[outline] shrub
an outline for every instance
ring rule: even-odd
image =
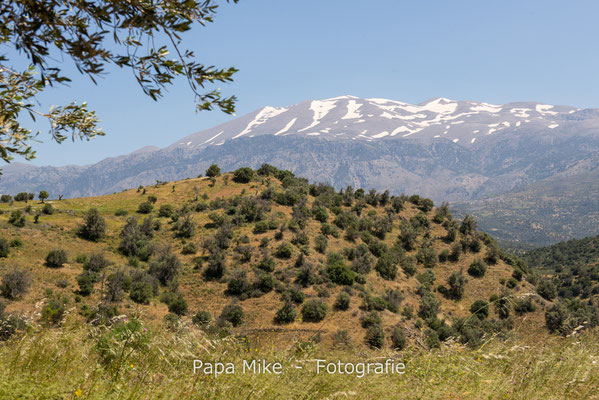
[[[404,296],[399,290],[395,289],[387,289],[383,297],[386,303],[386,308],[390,311],[394,313],[399,312],[399,307],[404,298]]]
[[[204,276],[206,280],[216,280],[221,279],[224,275],[226,271],[226,264],[225,259],[223,255],[218,253],[212,256],[211,256],[209,260],[208,265],[204,272]]]
[[[100,216],[98,210],[94,208],[88,210],[84,217],[84,223],[81,225],[79,227],[78,233],[80,237],[92,241],[97,241],[105,236],[106,224],[104,218]]]
[[[466,278],[460,272],[454,271],[447,280],[447,283],[449,287],[447,293],[449,297],[458,300],[462,298],[465,290]]]
[[[381,319],[377,311],[372,311],[361,318],[360,320],[362,328],[366,329],[367,328],[374,325],[380,325],[381,323]]]
[[[192,322],[197,325],[202,326],[206,326],[210,323],[212,318],[210,312],[202,310],[199,310],[192,318]]]
[[[462,234],[466,235],[470,235],[476,232],[477,227],[477,223],[475,219],[470,215],[466,215],[462,221],[461,225],[459,229]]]
[[[186,215],[182,218],[178,219],[174,227],[175,232],[177,237],[182,238],[190,238],[194,235],[195,231],[195,226],[190,216],[191,215]]]
[[[95,273],[99,273],[105,268],[110,265],[110,261],[106,259],[102,253],[91,253],[85,260],[83,265],[83,269]]]
[[[348,349],[352,347],[351,343],[351,339],[348,330],[342,329],[338,329],[333,335],[333,346],[337,348],[348,348]]]
[[[547,279],[543,279],[538,282],[537,288],[537,293],[545,299],[550,301],[554,299],[557,295],[557,290],[555,286],[551,280]]]
[[[275,281],[273,277],[271,275],[265,274],[260,274],[257,281],[254,284],[254,288],[259,290],[264,293],[267,293],[273,290],[275,285]]]
[[[4,238],[0,238],[0,258],[4,258],[8,257],[10,251],[10,247],[8,241]]]
[[[141,304],[148,304],[152,298],[158,294],[158,281],[152,276],[142,271],[137,271],[132,274],[132,283],[130,293],[130,298],[135,302]]]
[[[216,177],[220,176],[221,172],[221,171],[218,165],[217,164],[213,164],[209,166],[209,168],[205,171],[205,175],[208,177]]]
[[[390,340],[391,338],[392,348],[396,350],[402,350],[406,347],[407,341],[405,335],[403,331],[400,327],[397,326],[392,329]]]
[[[2,277],[2,281],[0,285],[0,291],[4,297],[11,300],[16,298],[26,293],[30,285],[30,281],[29,274],[25,270],[17,269],[13,269],[12,271],[8,272]]]
[[[287,259],[291,258],[293,252],[293,248],[291,244],[287,242],[284,242],[279,245],[274,254],[277,258]]]
[[[41,312],[41,317],[42,321],[52,324],[58,324],[62,319],[66,310],[66,306],[68,303],[68,298],[65,296],[61,297],[57,295],[52,295],[47,301]]]
[[[107,301],[112,302],[116,302],[121,301],[123,297],[125,292],[130,290],[132,285],[132,281],[131,277],[122,270],[118,270],[108,276],[106,288],[105,293],[105,297]]]
[[[251,286],[248,280],[247,281],[246,273],[242,271],[239,271],[233,275],[229,280],[227,284],[227,288],[226,293],[227,295],[236,296],[240,296],[246,294],[251,290]]]
[[[160,217],[169,218],[173,216],[174,214],[174,207],[170,204],[165,204],[161,205],[158,212],[158,216]]]
[[[394,280],[397,275],[397,265],[388,255],[384,255],[380,257],[375,265],[375,269],[383,279],[388,280]]]
[[[118,210],[114,212],[116,213],[113,215],[118,216],[126,216],[128,213],[128,211],[123,209],[118,209]]]
[[[519,315],[522,315],[529,312],[533,312],[536,310],[536,306],[532,303],[532,299],[529,297],[525,299],[515,299],[514,302],[514,312]]]
[[[384,337],[385,337],[383,329],[380,325],[372,325],[367,328],[365,336],[365,342],[369,347],[373,348],[377,348],[377,349],[382,347],[384,343]]]
[[[42,208],[41,212],[46,215],[50,215],[54,214],[55,210],[51,203],[46,203]]]
[[[286,302],[277,312],[274,318],[274,322],[278,324],[286,324],[294,322],[297,317],[298,313],[295,307],[290,303]]]
[[[316,237],[314,243],[315,243],[315,247],[314,245],[315,250],[322,254],[324,254],[326,250],[328,244],[328,240],[326,236],[321,234],[317,236]]]
[[[192,242],[189,242],[184,245],[181,251],[182,254],[187,255],[192,254],[196,254],[198,250],[196,244]]]
[[[76,277],[77,281],[79,287],[78,294],[82,296],[89,296],[93,291],[94,285],[97,280],[97,276],[94,272],[86,271]]]
[[[432,268],[436,265],[438,258],[435,250],[431,247],[421,247],[418,252],[416,256],[417,261],[425,267],[428,268]]]
[[[590,328],[599,325],[599,311],[594,307],[584,303],[578,299],[570,300],[565,299],[554,304],[545,312],[546,325],[550,331],[565,335],[571,334],[577,327],[584,326]]]
[[[8,220],[8,224],[9,223],[16,227],[24,227],[26,222],[25,218],[20,210],[14,210],[16,211],[12,211],[10,216]]]
[[[430,291],[426,291],[421,298],[420,306],[418,314],[423,319],[435,318],[438,313],[439,309],[439,303],[435,297]]]
[[[308,322],[319,322],[323,320],[326,316],[328,308],[326,304],[320,301],[316,300],[311,300],[303,305],[302,310],[302,317],[303,321]]]
[[[224,307],[218,320],[230,322],[235,328],[243,323],[244,315],[243,309],[239,305],[231,304]]]
[[[349,309],[351,300],[351,296],[346,292],[342,291],[343,292],[340,292],[335,301],[334,305],[334,309],[344,311]]]
[[[172,253],[168,247],[160,249],[156,258],[150,262],[149,269],[150,275],[154,276],[158,281],[164,285],[166,285],[176,279],[179,273],[181,266],[180,262],[176,255]]]
[[[46,260],[46,266],[52,268],[59,268],[63,266],[63,264],[67,262],[67,254],[64,250],[60,249],[56,249],[50,251],[46,257],[45,262]]]
[[[151,204],[155,204],[157,201],[157,197],[154,195],[150,195],[147,197],[147,201],[151,203]]]
[[[328,266],[327,269],[327,274],[333,283],[344,285],[352,285],[354,281],[354,277],[355,273],[346,265],[342,263],[335,263]]]
[[[8,203],[12,201],[12,196],[7,194],[2,194],[0,197],[0,202],[3,203]]]
[[[253,178],[254,176],[254,172],[251,168],[245,167],[237,169],[233,173],[233,181],[239,183],[246,183],[250,182]]]
[[[477,300],[472,303],[472,304],[470,308],[470,312],[475,315],[480,319],[485,319],[488,317],[489,311],[489,304],[487,301],[481,300]]]
[[[17,237],[17,238],[12,239],[9,244],[10,247],[14,248],[18,248],[23,246],[23,242],[21,238]]]
[[[487,266],[482,259],[478,258],[476,258],[470,265],[467,271],[471,276],[476,277],[483,277],[486,271],[487,267]]]
[[[180,292],[176,292],[169,300],[168,305],[167,303],[169,312],[173,313],[180,316],[185,314],[187,312],[188,306],[186,301]]]

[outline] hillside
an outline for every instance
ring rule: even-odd
[[[586,300],[592,299],[596,301],[599,297],[599,235],[555,244],[550,246],[538,248],[528,252],[523,256],[529,266],[551,276],[559,295],[568,298],[580,298]]]
[[[341,340],[360,345],[391,346],[397,338],[407,337],[409,342],[436,346],[439,340],[456,335],[467,341],[478,342],[485,333],[504,331],[513,324],[511,316],[531,311],[537,328],[543,326],[542,311],[546,304],[524,278],[526,266],[502,252],[488,235],[477,232],[475,220],[454,221],[446,206],[434,209],[432,201],[418,196],[399,197],[377,192],[348,189],[339,193],[325,185],[312,185],[288,172],[265,165],[257,173],[247,168],[212,178],[199,178],[131,190],[109,196],[53,201],[45,204],[16,202],[2,205],[2,234],[6,251],[0,272],[5,276],[16,267],[31,278],[31,288],[8,303],[7,311],[35,313],[45,304],[42,318],[58,324],[67,305],[89,321],[101,321],[122,313],[135,314],[155,323],[184,316],[214,329],[263,336],[275,329],[274,340],[283,343],[296,336],[323,335],[328,342]],[[105,221],[105,233],[89,241],[89,237],[101,222]],[[470,312],[482,308],[484,317],[473,319]],[[83,217],[93,226],[82,234]],[[49,317],[55,310],[60,316]]]
[[[451,208],[458,215],[472,214],[476,217],[480,228],[500,241],[513,246],[545,246],[565,240],[582,238],[599,234],[599,171],[594,171],[570,174],[565,173],[530,185],[523,189],[473,201],[452,204]]]

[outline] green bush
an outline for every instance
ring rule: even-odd
[[[293,251],[293,247],[290,243],[286,242],[282,242],[277,248],[274,254],[276,257],[284,259],[288,259],[292,257]]]
[[[8,220],[8,224],[9,223],[16,227],[24,227],[26,222],[25,218],[20,210],[14,210],[16,211],[12,211],[10,216]]]
[[[237,169],[233,173],[233,181],[239,183],[247,183],[251,181],[254,177],[254,172],[251,168],[245,167]]]
[[[28,291],[30,284],[30,279],[29,275],[25,270],[19,269],[14,269],[8,272],[3,275],[1,284],[0,285],[0,291],[5,298],[13,300],[20,296],[24,294]]]
[[[181,253],[185,255],[194,254],[196,254],[198,250],[196,244],[192,242],[188,242],[190,243],[186,243],[182,248]]]
[[[143,271],[135,271],[132,275],[132,282],[130,292],[130,299],[139,304],[148,304],[152,298],[158,294],[158,283],[157,279]]]
[[[384,339],[385,337],[383,329],[380,325],[372,325],[367,328],[365,336],[365,342],[369,347],[378,349],[382,347],[384,343]]]
[[[146,201],[139,204],[137,211],[137,213],[143,214],[147,214],[151,213],[153,209],[153,205],[150,202]]]
[[[17,238],[12,239],[9,244],[10,247],[15,248],[19,248],[23,246],[23,242],[21,238],[17,237]]]
[[[476,258],[469,266],[468,271],[467,269],[468,274],[469,274],[474,277],[482,277],[484,276],[486,272],[487,266],[483,260],[479,258]]]
[[[487,301],[483,300],[477,300],[472,303],[472,304],[470,308],[470,312],[475,315],[480,319],[485,319],[488,317],[489,313],[489,304]]]
[[[273,321],[278,324],[288,324],[294,322],[297,317],[298,313],[295,307],[290,303],[285,303],[277,312]]]
[[[192,318],[192,322],[197,325],[202,326],[206,326],[210,323],[212,318],[210,312],[202,310],[199,310]]]
[[[557,297],[557,290],[554,283],[548,279],[543,279],[538,282],[537,288],[537,293],[545,299],[550,301]]]
[[[0,238],[0,258],[7,258],[10,252],[10,247],[8,241],[4,238]]]
[[[181,293],[177,292],[174,295],[167,304],[169,312],[173,313],[180,316],[185,314],[187,312],[188,306],[186,301],[183,297]]]
[[[243,323],[244,315],[243,309],[239,305],[231,304],[224,307],[219,318],[222,321],[226,321],[231,323],[235,328]]]
[[[63,264],[67,262],[67,254],[64,250],[60,249],[56,249],[50,251],[47,255],[45,260],[46,262],[46,266],[52,268],[62,268]]]
[[[54,214],[55,210],[51,203],[46,203],[42,208],[41,212],[46,215],[50,215]]]
[[[351,300],[351,296],[346,292],[342,291],[338,295],[334,304],[334,309],[344,311],[349,309]]]
[[[116,213],[113,215],[118,216],[126,216],[128,213],[128,211],[123,209],[118,209],[118,210],[114,212]]]
[[[161,205],[158,212],[158,216],[160,217],[169,218],[173,216],[175,211],[173,206],[170,204],[165,204]]]
[[[221,171],[218,165],[217,164],[213,164],[209,166],[209,168],[205,171],[205,175],[208,177],[216,177],[220,176],[221,172]]]
[[[89,296],[93,291],[94,285],[98,278],[94,272],[86,271],[76,277],[79,287],[78,294],[82,296]]]
[[[447,280],[447,283],[449,287],[447,293],[449,297],[456,300],[460,300],[463,296],[465,290],[465,286],[467,281],[463,274],[457,271],[454,271]]]
[[[85,239],[92,241],[97,241],[105,236],[106,224],[105,220],[99,213],[97,209],[93,208],[88,210],[84,216],[84,223],[79,226],[78,231],[79,236]]]
[[[92,253],[86,258],[83,264],[83,269],[90,272],[94,273],[98,273],[102,271],[102,270],[110,265],[110,261],[106,259],[102,253]]]
[[[388,255],[384,255],[378,259],[375,265],[375,269],[383,279],[388,280],[394,280],[397,275],[397,265]]]
[[[157,257],[152,260],[149,265],[149,273],[157,279],[161,284],[166,285],[176,279],[181,268],[181,263],[177,256],[170,251],[170,248],[163,248],[158,253]]]
[[[367,328],[374,325],[381,325],[381,319],[377,311],[372,311],[361,318],[360,321],[362,328],[366,329]]]
[[[342,263],[335,263],[328,266],[327,269],[327,274],[333,283],[344,285],[353,285],[355,273],[346,265]]]
[[[68,298],[65,296],[52,295],[47,301],[41,312],[41,318],[43,322],[51,324],[56,324],[60,323],[63,317],[66,310],[66,306],[68,303]]]
[[[302,310],[302,317],[303,321],[308,322],[319,322],[323,320],[326,316],[328,308],[326,304],[320,301],[316,300],[311,300],[303,305]]]
[[[397,326],[392,329],[390,340],[391,338],[392,348],[396,350],[402,350],[406,347],[407,341],[405,335],[403,331],[400,327]]]

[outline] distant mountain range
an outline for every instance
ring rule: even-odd
[[[351,96],[343,96],[329,99],[306,101],[287,107],[265,107],[226,123],[185,137],[163,149],[146,147],[127,155],[106,159],[88,166],[40,167],[16,163],[5,166],[0,181],[0,193],[49,190],[52,196],[76,197],[110,193],[137,186],[198,176],[211,164],[216,162],[225,170],[268,163],[291,170],[312,180],[330,183],[339,188],[347,186],[382,189],[391,187],[396,193],[419,193],[435,200],[456,202],[473,201],[525,190],[528,186],[554,177],[573,176],[599,170],[599,109],[583,109],[530,102],[519,102],[502,105],[438,98],[415,105],[387,99],[364,99]]]

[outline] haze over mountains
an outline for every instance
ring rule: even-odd
[[[198,176],[215,161],[224,171],[244,166],[257,167],[263,163],[269,163],[313,180],[330,183],[339,188],[347,186],[382,189],[391,188],[397,193],[418,193],[438,201],[467,201],[478,200],[516,190],[523,190],[529,185],[558,176],[573,176],[595,170],[599,165],[599,109],[583,109],[530,102],[519,102],[502,105],[438,98],[415,105],[393,100],[343,96],[322,100],[305,101],[288,107],[265,107],[226,123],[185,137],[162,150],[148,146],[130,154],[112,158],[88,166],[37,167],[15,163],[4,167],[0,187],[2,193],[50,191],[52,196],[76,197],[110,193],[137,186]]]

